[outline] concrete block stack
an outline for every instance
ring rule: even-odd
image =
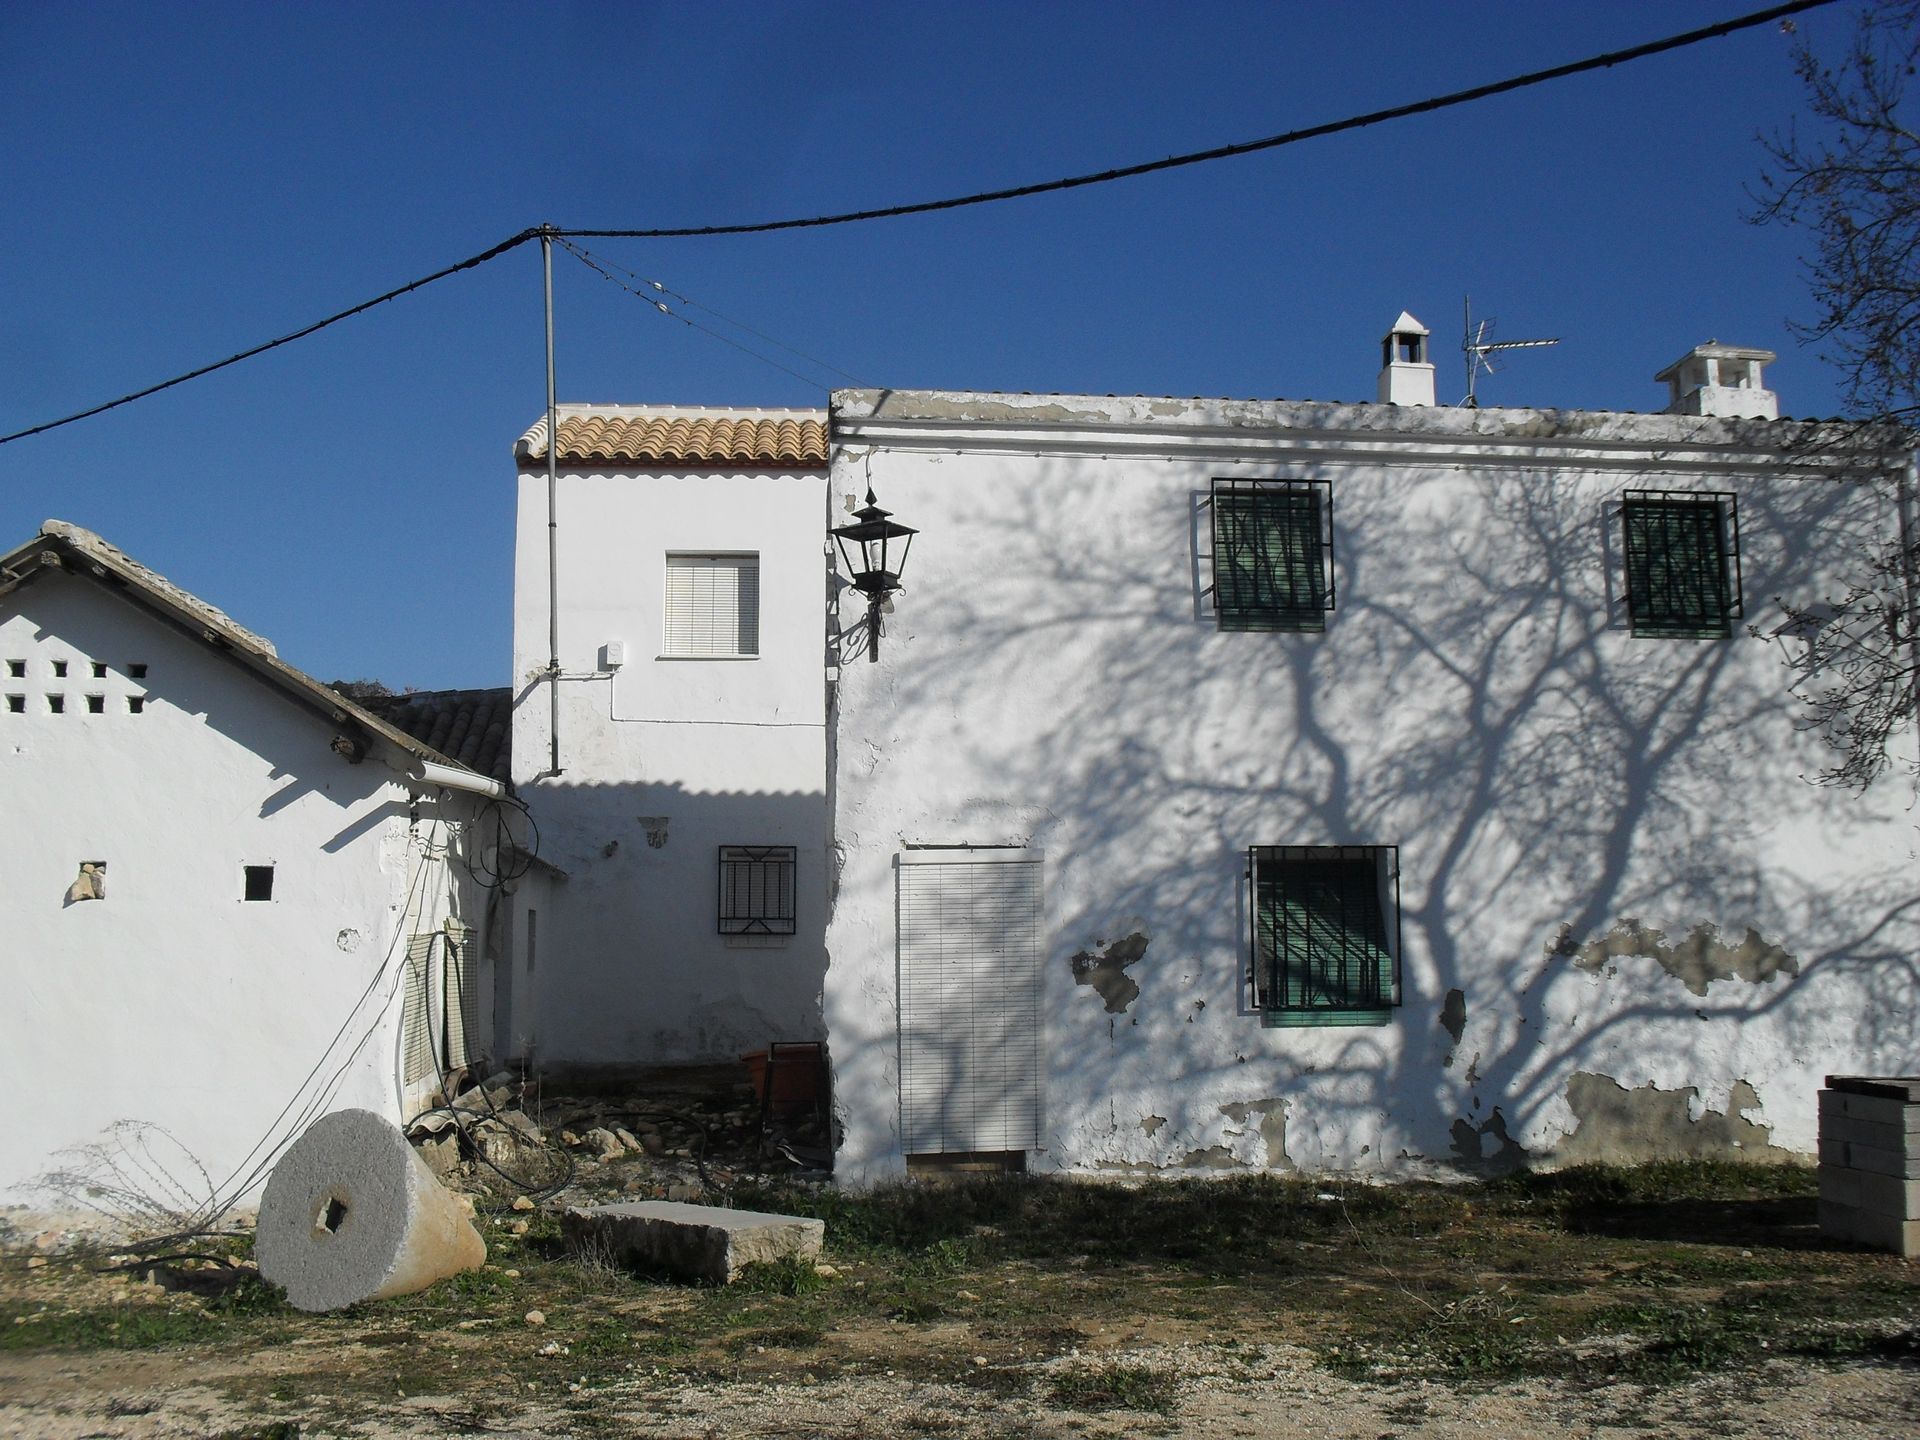
[[[1825,1235],[1912,1257],[1920,1253],[1920,1077],[1829,1076],[1819,1095],[1819,1224]]]

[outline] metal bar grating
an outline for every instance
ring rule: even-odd
[[[1263,1009],[1299,1011],[1363,1011],[1383,1009],[1399,1003],[1399,915],[1397,847],[1264,846],[1249,849],[1248,874],[1252,895],[1251,929],[1252,984],[1256,1006]]]
[[[1335,602],[1332,556],[1331,485],[1326,481],[1214,480],[1211,488],[1213,598],[1217,621],[1223,630],[1322,630]]]
[[[719,933],[731,935],[791,935],[796,933],[796,847],[787,846],[722,846],[719,852],[719,891],[718,914]]]
[[[1718,638],[1730,634],[1730,619],[1743,613],[1734,495],[1723,492],[1627,490],[1623,495],[1621,511],[1629,623],[1634,635],[1682,638]]]

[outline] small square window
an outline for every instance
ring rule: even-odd
[[[729,935],[793,935],[796,930],[795,882],[796,876],[796,849],[790,846],[756,847],[722,846],[719,853],[718,933]]]
[[[1632,635],[1665,638],[1724,638],[1731,634],[1731,619],[1742,614],[1737,522],[1733,495],[1715,492],[1625,491],[1621,508],[1626,599]]]
[[[68,673],[68,663],[64,660],[54,660],[52,664],[52,673],[55,678],[66,678]]]
[[[105,678],[108,673],[108,666],[103,662],[95,661],[91,663],[91,670],[94,678]]]
[[[1256,1006],[1276,1025],[1353,1025],[1386,1023],[1399,1000],[1399,908],[1397,847],[1259,846],[1248,851],[1251,923],[1252,987]]]
[[[137,680],[142,680],[146,678],[148,671],[148,665],[144,662],[133,662],[128,664],[126,671],[128,677]]]
[[[26,673],[26,663],[24,659],[10,659],[6,661],[7,673],[10,678],[24,678]]]
[[[64,714],[65,704],[65,695],[55,693],[46,695],[47,706],[50,713],[57,714]]]
[[[1213,601],[1218,627],[1224,631],[1322,631],[1335,600],[1332,570],[1331,489],[1330,482],[1214,480],[1211,491]]]
[[[136,695],[127,697],[126,703],[128,712],[132,714],[143,714],[145,697]]]
[[[104,713],[105,705],[105,696],[100,694],[89,694],[85,697],[88,712],[94,714]]]
[[[673,658],[752,658],[758,656],[758,554],[671,554],[666,557],[666,582],[664,654]]]
[[[244,900],[250,902],[263,902],[272,900],[274,877],[274,865],[246,865],[244,869]]]
[[[6,699],[6,708],[11,713],[24,713],[26,709],[26,703],[27,697],[23,694],[7,694]]]

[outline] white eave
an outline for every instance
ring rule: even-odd
[[[1906,464],[1910,449],[1902,431],[1834,422],[1768,421],[1600,411],[1483,408],[1129,396],[1041,395],[982,392],[841,390],[832,399],[832,442],[837,451],[863,446],[944,451],[1143,456],[1223,462],[1412,463],[1539,469],[1573,466],[1585,469],[1685,473],[1749,472],[1758,469],[1828,475],[1878,473]]]

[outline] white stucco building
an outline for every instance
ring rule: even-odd
[[[426,1102],[440,1070],[485,1047],[491,977],[484,970],[487,893],[470,875],[475,819],[503,787],[346,700],[279,659],[271,645],[87,531],[50,520],[37,537],[0,558],[0,995],[0,1089],[11,1098],[0,1136],[0,1198],[46,1204],[35,1178],[120,1157],[155,1198],[181,1204],[242,1198],[305,1123],[328,1110],[356,1105],[401,1121]],[[170,1195],[153,1167],[170,1172],[183,1190]]]
[[[513,1011],[509,1049],[549,1073],[585,1073],[664,1063],[730,1060],[775,1041],[819,1040],[827,895],[826,429],[824,411],[563,405],[551,511],[545,419],[520,439],[515,575],[513,780],[539,822],[542,855],[569,875],[562,894],[524,904],[513,946],[529,1002]]]
[[[1838,428],[1773,420],[1757,352],[1706,346],[1670,369],[1674,414],[1437,407],[1417,320],[1387,350],[1379,404],[1351,404],[854,390],[833,396],[830,508],[866,493],[920,531],[877,657],[838,670],[829,743],[834,871],[824,1003],[846,1182],[900,1174],[910,1156],[992,1155],[1035,1169],[1318,1168],[1367,1171],[1549,1159],[1811,1152],[1817,1087],[1827,1072],[1910,1073],[1920,1055],[1920,979],[1915,970],[1915,815],[1897,782],[1865,798],[1808,783],[1829,762],[1792,691],[1801,648],[1776,606],[1841,594],[1862,542],[1889,529],[1910,457],[1848,443]],[[845,594],[837,630],[862,635],[861,597]]]

